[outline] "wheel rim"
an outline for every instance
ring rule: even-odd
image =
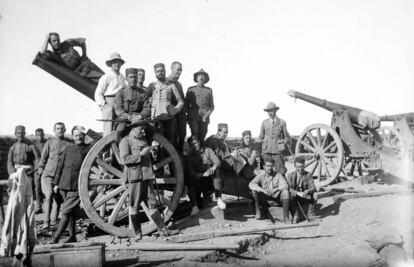
[[[123,166],[120,164],[121,160],[119,155],[118,140],[121,140],[118,133],[114,132],[98,141],[89,152],[83,162],[79,178],[79,188],[81,203],[87,215],[93,223],[106,232],[118,236],[124,237],[128,236],[132,237],[136,234],[128,227],[128,223],[124,224],[119,223],[128,215],[128,206],[129,190],[123,186]],[[155,133],[152,139],[159,143],[166,153],[166,157],[162,160],[154,165],[154,169],[159,169],[168,164],[173,167],[174,177],[163,177],[156,175],[156,180],[161,188],[167,187],[171,190],[167,192],[168,200],[165,196],[161,199],[162,205],[162,213],[165,222],[169,220],[177,207],[183,190],[184,182],[184,176],[182,164],[178,154],[172,145],[162,135]],[[149,234],[157,229],[156,224],[150,219],[150,215],[145,212],[149,221],[145,223],[141,223],[142,234]],[[112,154],[112,163],[109,164],[102,159],[101,155],[103,151],[108,151],[109,147]],[[101,217],[100,209],[104,207],[105,211]]]
[[[315,178],[315,183],[317,187],[325,186],[331,184],[339,174],[342,168],[344,156],[343,144],[337,133],[329,126],[321,124],[314,124],[307,127],[301,134],[296,145],[295,154],[296,157],[301,156],[305,158],[305,170],[311,174]]]
[[[381,144],[385,147],[391,150],[397,155],[402,156],[404,153],[404,147],[403,142],[401,136],[399,132],[393,128],[388,126],[383,126],[378,129],[378,133],[381,139]]]

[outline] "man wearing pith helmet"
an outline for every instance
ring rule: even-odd
[[[262,143],[262,151],[263,157],[269,157],[274,159],[275,163],[275,170],[278,172],[283,172],[284,168],[284,161],[283,152],[290,139],[289,132],[288,134],[286,123],[283,119],[279,118],[276,114],[279,108],[274,102],[270,102],[263,110],[268,113],[269,118],[263,121],[260,128],[260,133],[257,141]]]
[[[210,121],[210,116],[214,110],[214,105],[212,89],[204,85],[210,80],[208,73],[202,69],[193,75],[194,80],[197,84],[189,88],[188,89],[186,95],[187,117],[188,122],[191,132],[192,136],[199,136],[199,141],[203,144],[205,138],[208,131],[208,125]]]
[[[107,120],[113,120],[115,117],[114,106],[115,96],[118,91],[126,87],[126,80],[124,75],[120,71],[122,66],[125,62],[121,57],[119,53],[112,53],[106,63],[110,70],[100,78],[95,92],[95,100],[99,107],[102,112],[102,119]],[[113,122],[109,121],[103,121],[103,135],[105,136],[111,133],[113,129]]]

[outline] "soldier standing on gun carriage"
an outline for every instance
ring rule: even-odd
[[[285,121],[278,117],[277,117],[276,113],[279,108],[274,102],[270,102],[264,110],[269,114],[269,118],[263,121],[261,125],[258,141],[262,143],[262,151],[263,157],[270,157],[274,159],[275,163],[275,171],[283,173],[285,167],[284,164],[284,159],[283,152],[290,139],[287,129]]]

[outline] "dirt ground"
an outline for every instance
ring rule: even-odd
[[[77,236],[79,240],[105,242],[107,246],[105,266],[277,266],[387,266],[384,258],[368,245],[370,240],[386,235],[403,239],[400,245],[403,249],[409,261],[403,265],[389,264],[388,266],[411,266],[414,249],[414,232],[412,226],[414,222],[414,214],[412,210],[413,195],[408,193],[334,201],[332,197],[324,198],[318,201],[317,214],[320,218],[314,220],[320,224],[315,227],[291,229],[247,235],[215,238],[191,243],[196,244],[241,244],[241,249],[232,251],[167,251],[161,252],[132,250],[113,250],[117,245],[110,244],[113,238],[103,233],[96,233],[92,236],[85,235],[85,224],[78,228],[79,232]],[[180,234],[190,234],[217,230],[222,231],[264,226],[268,226],[273,224],[269,219],[263,220],[254,219],[253,207],[246,200],[239,203],[233,199],[228,199],[228,208],[223,214],[215,207],[210,208],[199,216],[179,221],[174,226],[180,230]],[[371,192],[404,189],[402,185],[373,183],[362,185],[357,180],[344,182],[334,186],[343,187]],[[168,242],[158,237],[146,236],[142,242]],[[49,240],[51,232],[39,234],[39,243],[44,243]],[[35,219],[40,229],[42,215]],[[115,243],[120,243],[116,238]],[[126,240],[120,240],[125,244]]]

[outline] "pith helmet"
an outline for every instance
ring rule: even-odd
[[[125,62],[121,57],[119,53],[115,52],[111,54],[109,59],[106,61],[106,65],[109,67],[111,66],[111,62],[115,60],[118,60],[122,62],[123,65]]]
[[[278,110],[280,108],[273,102],[269,102],[267,106],[266,107],[265,109],[264,107],[264,111]]]
[[[205,77],[205,82],[206,84],[209,80],[210,79],[208,73],[206,72],[202,69],[198,71],[199,72],[194,73],[194,82],[197,82],[197,77],[199,74],[203,74]]]

